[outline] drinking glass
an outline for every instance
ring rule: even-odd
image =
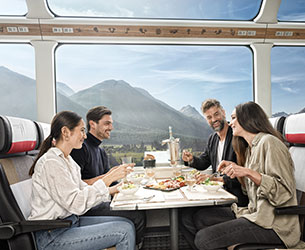
[[[132,157],[130,156],[124,156],[126,157],[121,157],[121,160],[122,164],[131,164],[132,162]],[[129,167],[128,165],[127,170],[128,170],[127,174],[123,180],[123,183],[128,183],[130,180],[129,175],[132,168],[133,167]]]
[[[149,180],[148,183],[152,183],[154,182],[155,172],[155,167],[146,167],[145,169],[145,173]]]
[[[176,178],[182,175],[182,166],[180,165],[175,165],[171,168],[173,169],[173,174],[174,178]]]
[[[128,164],[132,163],[132,157],[130,156],[124,156],[126,157],[121,157],[122,164]]]
[[[187,173],[186,176],[186,177],[185,181],[188,186],[187,190],[192,191],[196,190],[195,189],[194,187],[196,183],[196,178],[195,174],[191,173]]]

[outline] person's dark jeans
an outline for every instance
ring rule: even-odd
[[[243,218],[236,219],[234,214],[229,207],[218,207],[214,206],[212,207],[202,207],[201,209],[193,208],[193,211],[185,211],[182,215],[182,228],[186,229],[189,235],[193,236],[194,241],[192,245],[193,249],[208,250],[225,250],[229,246],[241,243],[266,243],[283,244],[283,243],[276,233],[271,229],[265,229]],[[187,212],[191,212],[191,214],[187,216]],[[189,237],[188,241],[192,239]]]
[[[124,217],[129,219],[134,223],[136,231],[136,244],[137,244],[141,243],[144,237],[145,230],[146,226],[146,216],[145,211],[138,211],[140,210],[134,211],[121,211],[111,210],[110,207],[110,202],[104,202],[99,205],[91,209],[86,213],[83,215],[88,216],[117,216]]]

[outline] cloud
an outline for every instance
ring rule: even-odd
[[[170,80],[179,80],[190,81],[214,83],[228,83],[244,81],[248,80],[248,79],[236,77],[230,77],[227,75],[221,75],[221,73],[210,73],[217,67],[215,66],[212,67],[203,71],[196,72],[194,71],[172,70],[154,70],[151,72],[155,73],[155,78],[157,74],[158,76]]]
[[[282,86],[281,85],[281,89],[290,93],[294,93],[293,94],[300,92],[298,90],[290,88],[291,87],[284,86],[286,87]]]
[[[58,3],[58,4],[50,5],[51,10],[55,12],[57,14],[63,16],[85,16],[106,17],[132,17],[134,16],[134,12],[130,10],[116,5],[112,6],[106,5],[104,9],[101,5],[97,6],[91,5],[86,6],[89,8],[85,9],[81,6],[79,6],[75,3],[72,3],[68,5],[64,6],[64,5]]]
[[[154,96],[161,95],[165,93],[167,93],[171,91],[173,89],[177,89],[181,83],[175,83],[173,84],[167,84],[171,86],[169,86],[165,88],[163,86],[162,90],[161,88],[157,91],[150,91],[150,94]]]
[[[271,82],[277,84],[288,83],[292,84],[291,83],[303,82],[304,78],[304,75],[302,74],[288,74],[284,76],[276,76],[272,75],[271,78]]]
[[[303,13],[294,13],[296,14],[283,15],[279,15],[279,20],[292,21],[305,21],[305,14]]]

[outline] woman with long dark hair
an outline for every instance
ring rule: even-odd
[[[70,155],[73,148],[81,148],[83,142],[86,137],[84,120],[75,113],[68,111],[62,111],[55,116],[52,121],[50,134],[43,143],[39,154],[30,171],[32,178],[32,195],[31,204],[32,208],[29,220],[48,219],[65,219],[72,220],[72,227],[69,228],[41,231],[36,232],[36,241],[38,249],[51,250],[55,249],[68,250],[72,249],[87,250],[98,250],[113,246],[118,250],[135,250],[135,230],[132,222],[125,218],[120,217],[102,216],[93,216],[87,217],[82,215],[91,208],[105,201],[109,201],[109,186],[113,181],[123,178],[126,173],[118,170],[110,171],[103,179],[97,180],[94,184],[90,185],[81,180],[80,168],[75,162]]]
[[[210,215],[196,222],[196,226],[199,230],[194,241],[198,249],[225,249],[229,246],[241,243],[259,243],[284,244],[289,248],[294,247],[300,242],[300,235],[299,220],[297,215],[276,215],[273,208],[297,205],[296,190],[293,163],[287,147],[283,142],[281,135],[273,128],[269,121],[267,116],[261,107],[252,101],[236,106],[231,116],[232,119],[230,125],[233,131],[233,147],[237,155],[237,164],[229,161],[222,161],[219,165],[217,169],[232,178],[237,177],[240,181],[249,198],[249,203],[247,207],[239,207],[234,203],[231,208],[223,207],[214,207],[201,210],[203,212]]]

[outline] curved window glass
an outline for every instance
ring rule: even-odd
[[[28,45],[12,44],[10,45],[0,44],[0,114],[3,115],[13,116],[35,120],[37,119],[36,108],[36,92],[35,69],[35,59],[33,46]]]
[[[283,21],[305,21],[305,5],[303,0],[282,0],[281,3],[278,14],[278,20]]]
[[[304,84],[305,74],[304,70],[305,66],[305,47],[273,47],[271,54],[271,70],[272,76],[271,80],[272,84],[272,112],[273,116],[286,116],[293,113],[305,112],[305,102],[304,98],[305,86]]]
[[[169,137],[168,127],[172,125],[174,137],[180,138],[182,148],[191,148],[196,152],[202,152],[204,146],[211,131],[200,110],[202,101],[208,98],[215,98],[219,100],[227,112],[227,118],[230,119],[230,114],[236,105],[253,99],[252,94],[252,51],[246,47],[240,46],[196,46],[152,45],[62,45],[56,51],[57,107],[59,111],[68,109],[77,112],[85,119],[85,114],[92,106],[105,105],[113,111],[114,129],[111,133],[111,138],[104,141],[102,145],[108,145],[117,160],[129,151],[134,153],[135,162],[141,165],[141,159],[144,151],[157,150],[165,150],[161,145],[161,141]]]
[[[3,15],[25,15],[27,12],[26,0],[1,0],[0,12],[0,16]]]
[[[261,4],[261,0],[188,0],[115,0],[110,1],[106,0],[102,0],[98,1],[94,0],[87,0],[85,5],[83,0],[48,0],[49,8],[56,14],[62,16],[79,16],[112,17],[146,18],[159,18],[182,19],[205,19],[228,20],[249,20],[254,18],[258,12]]]

